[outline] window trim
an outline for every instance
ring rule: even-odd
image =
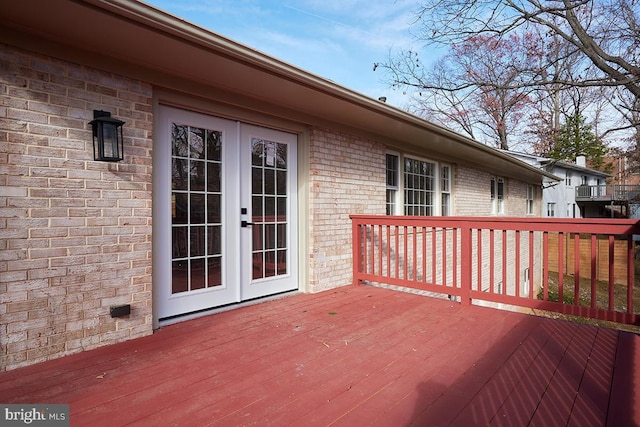
[[[439,168],[437,163],[426,159],[408,155],[404,155],[403,158],[402,178],[404,201],[402,209],[405,216],[437,216],[439,210],[438,206],[439,182],[438,176]],[[419,166],[426,164],[429,169],[425,175],[420,172],[414,174],[406,169],[408,162],[417,162]],[[410,173],[414,178],[414,184],[416,177],[418,180],[418,186],[407,187],[407,177]],[[417,196],[418,202],[407,205],[409,191],[413,191],[413,195]],[[414,213],[406,213],[410,207],[414,211],[418,209],[418,215]],[[423,194],[425,196],[424,205],[420,199]],[[415,200],[416,196],[411,199]],[[426,202],[428,197],[429,203]],[[424,209],[424,213],[420,211]]]
[[[453,211],[453,165],[450,163],[441,162],[418,156],[402,153],[396,151],[388,150],[385,156],[386,205],[386,214],[391,215],[410,216],[406,214],[405,193],[407,189],[405,183],[405,177],[406,159],[415,160],[433,165],[432,189],[430,190],[431,196],[431,212],[428,216],[442,216],[442,203],[443,199],[442,194],[447,194],[449,199],[448,204],[449,211],[446,215],[451,215]],[[398,162],[396,171],[397,187],[391,186],[387,183],[388,172],[386,160],[389,156],[396,156]],[[448,168],[448,181],[449,187],[448,191],[443,191],[443,177],[442,175],[443,167]],[[389,212],[389,206],[393,206],[394,212]],[[394,199],[390,203],[390,198]],[[392,190],[393,194],[389,193]]]
[[[452,168],[450,164],[446,163],[439,163],[440,189],[439,193],[440,197],[440,216],[447,216],[451,215],[451,204],[452,196],[451,198],[452,188]],[[446,194],[447,206],[447,212],[444,212],[444,206],[445,196]],[[444,171],[446,167],[446,177],[445,179]],[[444,185],[445,181],[447,184],[447,190]]]
[[[490,180],[491,193],[491,215],[504,215],[506,210],[505,208],[506,192],[506,180],[504,177],[496,176],[492,176]]]
[[[526,214],[529,215],[534,215],[535,197],[536,192],[533,184],[527,184],[527,195]]]
[[[546,214],[547,212],[547,217],[556,217],[556,203],[554,202],[548,202],[547,205],[547,209]],[[553,212],[553,215],[550,215],[551,212]]]
[[[400,190],[402,186],[401,180],[400,167],[401,156],[398,152],[387,151],[385,157],[385,186],[386,196],[385,211],[387,215],[397,215],[402,198],[400,194],[402,193]],[[395,168],[395,179],[396,185],[394,186],[389,184],[389,165],[388,161],[390,156],[394,156],[396,161]]]

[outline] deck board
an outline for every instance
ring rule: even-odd
[[[219,426],[252,425],[269,426],[302,425],[316,426],[533,425],[617,426],[640,425],[639,403],[640,395],[640,337],[627,332],[475,306],[465,307],[450,301],[374,287],[362,286],[341,288],[312,295],[298,294],[163,327],[151,336],[66,357],[0,374],[0,403],[70,403],[72,425],[142,425]]]

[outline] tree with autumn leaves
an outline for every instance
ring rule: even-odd
[[[532,38],[527,35],[512,34],[504,38],[482,35],[471,37],[451,47],[450,52],[430,68],[421,68],[420,60],[417,52],[407,52],[403,69],[404,81],[408,85],[407,74],[415,81],[419,81],[420,90],[414,98],[417,113],[477,139],[491,142],[499,148],[509,149],[511,136],[517,131],[527,109],[532,102],[531,89],[525,83],[526,77],[521,70],[533,67],[538,60],[536,46],[532,44]],[[400,79],[400,75],[396,73],[396,83]]]
[[[530,151],[553,152],[552,147],[563,139],[562,132],[575,126],[576,119],[581,117],[582,126],[589,126],[596,143],[627,138],[634,151],[640,138],[640,6],[636,0],[556,0],[541,2],[534,0],[421,0],[413,32],[424,47],[447,47],[447,55],[435,62],[422,60],[425,51],[410,50],[392,53],[386,62],[378,63],[375,68],[384,69],[389,85],[414,95],[413,110],[427,118],[501,148],[510,148],[525,142]]]

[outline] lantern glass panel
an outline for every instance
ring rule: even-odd
[[[118,143],[118,130],[117,126],[113,124],[105,123],[103,131],[104,143],[104,151],[103,156],[106,158],[111,158],[115,159],[120,158]]]

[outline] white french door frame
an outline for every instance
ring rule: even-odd
[[[286,274],[263,278],[253,279],[250,269],[243,268],[241,274],[241,300],[247,300],[298,289],[299,285],[298,276],[299,263],[298,258],[298,219],[297,208],[298,204],[297,193],[297,136],[268,128],[244,124],[240,127],[241,157],[243,163],[240,167],[247,168],[247,163],[251,165],[252,145],[253,140],[259,140],[272,142],[287,146],[287,180],[286,229],[287,237],[286,260],[287,270]],[[241,262],[243,266],[252,265],[252,248],[253,230],[249,227],[244,227],[241,233]],[[251,174],[249,180],[242,183],[241,196],[241,208],[247,209],[247,214],[243,216],[244,221],[252,217],[252,189]]]
[[[153,161],[153,317],[155,326],[183,316],[190,317],[223,306],[286,291],[298,289],[299,264],[297,194],[297,135],[168,106],[159,105],[154,130],[155,139]],[[180,293],[172,293],[172,175],[171,128],[173,123],[222,132],[221,186],[223,195],[221,205],[222,247],[221,286]],[[252,280],[252,268],[251,227],[241,227],[241,220],[251,220],[251,154],[252,138],[261,138],[268,141],[285,142],[289,146],[287,181],[287,195],[292,197],[287,202],[287,233],[288,237],[287,274],[281,277]],[[241,208],[247,209],[247,215],[241,215]]]

